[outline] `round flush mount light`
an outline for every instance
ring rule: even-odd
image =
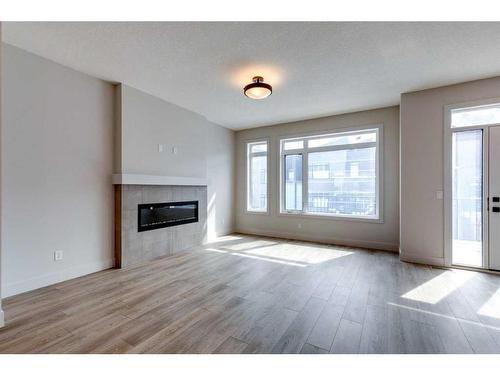
[[[252,99],[264,99],[272,94],[272,86],[268,84],[263,82],[265,80],[260,76],[256,76],[252,78],[254,82],[249,84],[244,87],[244,94],[248,97]]]

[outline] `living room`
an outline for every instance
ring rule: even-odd
[[[231,21],[172,21],[22,22],[1,20],[1,206],[0,353],[13,354],[238,354],[332,354],[500,354],[500,236],[495,229],[500,222],[500,180],[495,161],[500,158],[500,54],[500,22],[367,22]]]

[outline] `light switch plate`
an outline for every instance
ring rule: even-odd
[[[160,153],[164,151],[164,145],[162,144],[158,144],[158,152],[160,152]]]
[[[436,199],[441,200],[443,199],[443,192],[442,190],[438,190],[437,192],[436,190]]]
[[[54,252],[54,261],[59,261],[63,259],[63,251],[61,250],[57,250],[55,251]]]

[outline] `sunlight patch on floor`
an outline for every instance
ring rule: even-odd
[[[436,304],[461,286],[475,275],[473,272],[463,271],[458,271],[454,272],[450,271],[446,271],[441,274],[422,284],[401,296],[404,298],[431,304]]]
[[[268,262],[281,264],[294,266],[299,267],[305,267],[308,265],[292,262],[293,261],[288,261],[276,259],[267,258],[262,256],[257,256],[243,253],[227,251],[225,250],[209,248],[206,248],[203,250],[219,253],[242,257],[254,259]]]
[[[209,241],[210,244],[224,243],[225,242],[238,240],[242,240],[243,238],[239,236],[231,235],[226,235],[228,236],[218,237],[213,241]]]
[[[453,240],[453,264],[458,265],[464,265],[474,267],[481,267],[483,262],[482,247],[482,241]]]
[[[419,313],[430,315],[446,319],[453,320],[457,320],[457,321],[473,325],[484,328],[488,328],[496,331],[500,331],[500,328],[490,325],[479,322],[473,321],[466,319],[456,317],[434,312],[429,311],[422,309],[390,302],[386,304],[399,308],[413,311]]]
[[[275,246],[262,247],[246,251],[247,254],[257,255],[281,259],[289,261],[300,262],[310,264],[318,264],[323,262],[332,260],[352,254],[354,252],[330,248],[326,248],[307,245],[301,245],[285,243]]]
[[[254,240],[256,241],[252,241],[231,245],[223,245],[224,248],[229,250],[236,251],[241,251],[259,247],[274,245],[278,243],[276,242],[265,240]]]
[[[500,319],[500,287],[490,298],[485,304],[483,304],[478,312],[478,314],[498,319]]]

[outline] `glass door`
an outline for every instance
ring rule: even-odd
[[[453,131],[452,149],[452,264],[474,267],[483,267],[483,205],[483,129]]]

